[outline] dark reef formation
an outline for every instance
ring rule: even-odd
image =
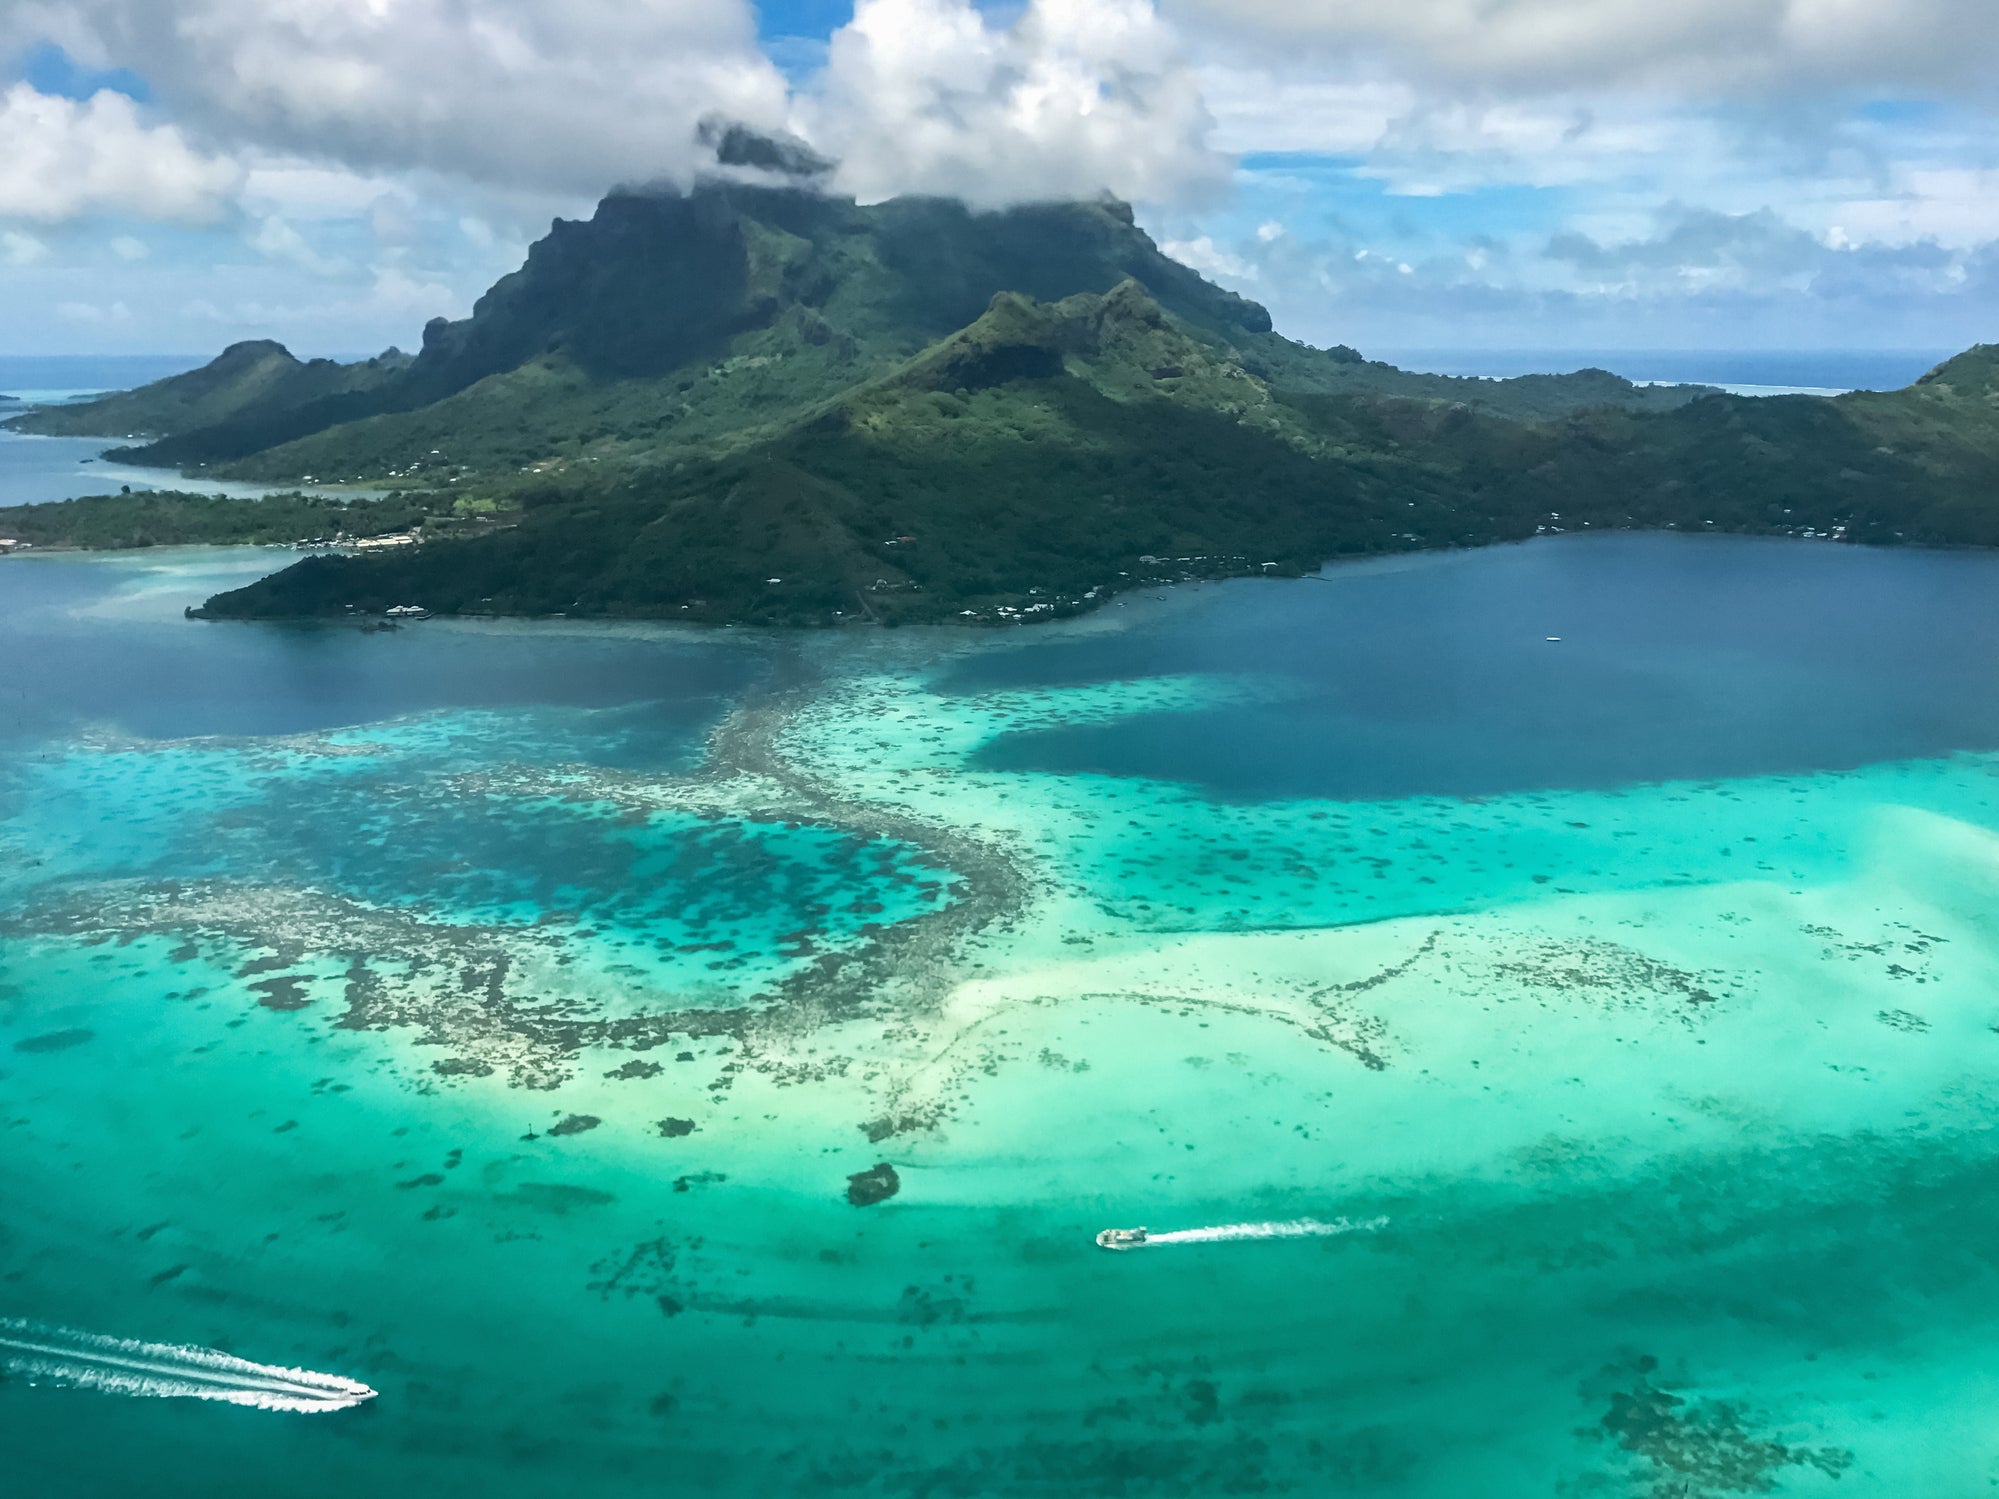
[[[896,1196],[900,1189],[900,1179],[893,1165],[883,1162],[867,1170],[849,1176],[846,1197],[850,1204],[857,1207],[872,1206]]]

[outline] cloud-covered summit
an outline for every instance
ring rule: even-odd
[[[786,82],[757,46],[755,15],[741,0],[420,0],[32,0],[13,16],[14,31],[58,44],[89,66],[140,72],[165,114],[223,152],[293,155],[361,171],[421,170],[507,190],[574,194],[624,178],[690,171],[700,119],[717,110],[759,126],[783,122]]]
[[[1226,162],[1205,144],[1209,121],[1194,74],[1148,0],[1031,0],[1010,23],[993,22],[968,0],[860,0],[852,19],[829,38],[823,71],[796,90],[760,47],[755,11],[743,0],[286,0],[15,0],[0,40],[59,46],[89,68],[138,71],[157,104],[155,129],[126,125],[156,153],[190,136],[216,160],[285,155],[365,173],[421,172],[505,193],[592,197],[620,180],[687,180],[714,158],[704,121],[721,117],[763,132],[792,128],[844,163],[841,184],[864,198],[933,191],[992,203],[1071,197],[1108,188],[1130,198],[1164,199],[1226,176]],[[93,120],[73,131],[87,150]],[[213,188],[190,181],[189,202]]]
[[[1105,190],[1140,201],[1167,201],[1225,181],[1228,163],[1207,142],[1212,123],[1193,69],[1148,0],[1031,0],[1012,25],[996,25],[964,0],[859,0],[852,22],[832,35],[824,75],[796,101],[801,127],[843,159],[838,183],[866,202],[908,192],[957,195],[976,205],[1086,197]]]
[[[1999,9],[1969,0],[963,0],[762,0],[0,0],[0,198],[0,270],[15,295],[0,304],[0,346],[61,348],[84,342],[193,349],[256,334],[341,351],[407,338],[426,315],[459,313],[553,215],[575,215],[619,183],[687,184],[707,171],[758,171],[703,122],[736,121],[755,138],[794,137],[830,166],[811,180],[868,202],[904,193],[955,195],[980,208],[1114,192],[1191,261],[1270,302],[1291,331],[1336,342],[1545,344],[1552,330],[1600,341],[1725,337],[1955,344],[1999,321],[1988,265],[1999,242],[1999,139],[1989,128],[1999,70]]]

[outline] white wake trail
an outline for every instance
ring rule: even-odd
[[[1307,1218],[1302,1219],[1223,1225],[1148,1235],[1143,1247],[1178,1244],[1194,1244],[1249,1240],[1285,1239],[1336,1236],[1351,1233],[1373,1233],[1384,1227],[1390,1221],[1386,1216],[1360,1222],[1340,1218],[1329,1222]]]
[[[375,1397],[377,1391],[352,1379],[300,1369],[257,1364],[216,1350],[124,1339],[0,1318],[0,1373],[29,1382],[141,1397],[202,1399],[273,1411],[316,1413],[351,1408]]]

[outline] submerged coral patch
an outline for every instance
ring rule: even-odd
[[[1720,1499],[1729,1495],[1773,1492],[1778,1474],[1788,1467],[1808,1467],[1835,1479],[1852,1466],[1855,1455],[1845,1448],[1793,1446],[1751,1431],[1752,1413],[1741,1402],[1687,1396],[1656,1384],[1657,1361],[1646,1355],[1626,1375],[1630,1386],[1613,1393],[1598,1424],[1605,1436],[1645,1464],[1642,1492],[1652,1499]]]
[[[95,1037],[95,1031],[85,1028],[74,1028],[22,1039],[13,1043],[12,1050],[25,1054],[45,1054],[69,1050],[90,1043]]]
[[[873,1206],[894,1196],[900,1191],[900,1178],[893,1165],[883,1162],[866,1170],[850,1175],[847,1180],[846,1198],[851,1205],[859,1207]]]

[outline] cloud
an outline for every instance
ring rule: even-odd
[[[1166,0],[1169,14],[1191,29],[1207,29],[1236,47],[1311,51],[1349,63],[1357,56],[1382,60],[1399,72],[1471,88],[1538,91],[1633,84],[1699,97],[1737,96],[1813,88],[1944,90],[1990,97],[1999,81],[1999,11],[1986,0]]]
[[[1810,275],[1840,251],[1765,209],[1738,216],[1677,204],[1661,212],[1656,230],[1648,236],[1605,244],[1575,230],[1556,234],[1546,247],[1547,258],[1570,266],[1597,288],[1669,290],[1729,285],[1772,290]]]
[[[346,295],[320,301],[303,319],[293,309],[253,295],[228,298],[197,296],[186,302],[181,310],[189,321],[221,328],[221,337],[237,338],[289,322],[294,329],[308,329],[307,337],[352,339],[356,331],[426,319],[444,312],[461,312],[466,304],[460,292],[448,285],[384,265],[368,271],[362,282]]]
[[[1166,255],[1212,278],[1239,283],[1252,283],[1260,277],[1257,267],[1248,260],[1217,245],[1212,237],[1204,235],[1191,240],[1161,240],[1160,249]]]
[[[255,172],[257,190],[296,198],[301,188],[341,200],[373,178],[431,174],[496,195],[495,211],[525,221],[628,181],[687,181],[710,160],[695,131],[715,115],[771,131],[791,122],[846,162],[842,185],[869,199],[910,191],[959,195],[981,204],[1089,195],[1107,187],[1133,199],[1162,200],[1226,180],[1227,161],[1209,148],[1200,84],[1151,0],[1026,0],[1009,21],[990,20],[973,0],[864,0],[828,44],[763,51],[749,0],[247,0],[0,0],[0,47],[58,46],[83,69],[133,69],[167,116],[216,155],[240,156]]]
[[[1999,309],[1999,164],[1988,110],[1999,75],[1999,4],[1940,0],[863,0],[831,38],[759,43],[749,0],[0,0],[0,56],[60,45],[85,81],[128,68],[140,102],[106,94],[76,101],[0,84],[0,251],[16,338],[59,345],[86,327],[57,307],[127,308],[95,322],[103,338],[189,348],[222,331],[264,331],[338,350],[407,337],[430,314],[460,311],[556,213],[574,216],[618,181],[685,180],[705,162],[694,127],[712,113],[797,132],[843,163],[836,186],[870,200],[912,191],[957,195],[983,206],[1113,191],[1147,206],[1143,220],[1174,255],[1268,303],[1287,332],[1380,344],[1583,337],[1806,338],[1913,339],[1911,318],[1970,337]],[[148,258],[130,220],[213,223],[208,236],[152,234]]]
[[[263,220],[250,240],[252,247],[266,257],[295,267],[311,275],[324,278],[341,276],[352,268],[339,257],[324,254],[293,226],[282,218],[272,217]]]
[[[45,95],[22,82],[0,96],[0,216],[53,224],[93,213],[118,213],[159,220],[202,222],[218,218],[243,177],[233,161],[196,150],[176,126],[146,124],[137,105],[121,94],[103,91],[83,102]]]
[[[1999,240],[1999,169],[1913,165],[1894,171],[1882,196],[1854,198],[1839,205],[1831,232],[1847,240],[1905,244],[1929,239],[1965,249]]]
[[[1199,69],[1204,98],[1217,120],[1215,143],[1224,150],[1244,154],[1256,152],[1360,154],[1371,150],[1389,131],[1392,125],[1419,107],[1419,93],[1407,83],[1395,80],[1341,76],[1344,70],[1323,67],[1293,68],[1268,59],[1206,61]]]
[[[108,303],[69,301],[61,303],[55,309],[57,316],[67,322],[97,330],[120,329],[132,326],[135,320],[129,307],[123,300],[115,300]]]
[[[26,267],[46,260],[50,253],[48,246],[41,239],[16,231],[0,231],[0,261],[11,267]]]
[[[1671,203],[1617,234],[1590,234],[1571,227],[1507,240],[1471,233],[1433,239],[1421,250],[1377,238],[1369,228],[1335,224],[1264,239],[1246,216],[1235,234],[1170,246],[1181,258],[1266,304],[1283,333],[1321,344],[1345,342],[1370,352],[1430,348],[1749,348],[1960,347],[1999,322],[1999,242],[1958,249],[1931,239],[1903,243],[1861,242],[1808,229],[1767,208],[1736,214]]]
[[[530,193],[595,195],[622,180],[687,177],[696,164],[695,126],[712,111],[766,126],[782,121],[786,96],[785,79],[756,47],[754,13],[744,0],[396,0],[71,0],[64,6],[41,6],[45,32],[92,65],[135,67],[174,117],[223,149],[336,163],[361,172],[423,170]]]
[[[977,205],[1091,196],[1106,189],[1139,201],[1172,200],[1223,182],[1229,164],[1206,143],[1211,124],[1197,78],[1149,0],[1031,0],[1011,25],[995,25],[967,0],[859,0],[852,22],[833,34],[819,85],[798,101],[798,128],[841,162],[837,185],[867,201],[913,192],[957,195]]]

